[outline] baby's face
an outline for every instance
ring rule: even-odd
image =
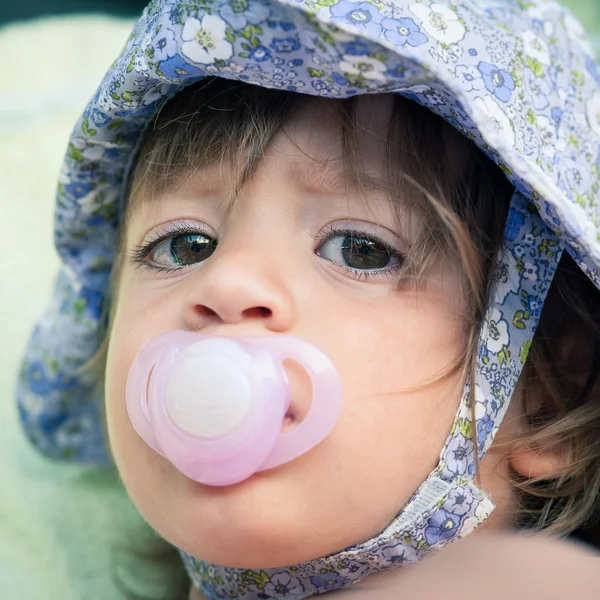
[[[196,172],[160,197],[136,204],[125,231],[127,256],[123,265],[108,356],[106,391],[108,425],[112,448],[126,487],[142,514],[163,537],[192,555],[219,564],[247,568],[284,566],[324,555],[369,538],[384,529],[434,467],[458,406],[461,389],[458,375],[423,388],[455,360],[465,342],[464,308],[459,278],[451,262],[439,256],[423,287],[396,288],[396,272],[418,226],[418,219],[398,219],[390,197],[369,184],[383,179],[383,147],[391,102],[383,97],[361,101],[360,124],[373,133],[362,142],[365,175],[363,192],[344,186],[340,161],[342,149],[334,118],[317,101],[298,114],[274,139],[253,177],[244,185],[234,205],[227,204],[230,187],[226,168],[217,166]],[[213,489],[190,480],[148,446],[135,432],[126,413],[125,386],[129,368],[137,352],[151,338],[168,330],[188,330],[223,336],[290,334],[308,340],[326,352],[338,369],[344,392],[343,414],[330,436],[317,447],[290,463],[258,474],[237,485]],[[299,419],[310,402],[310,385],[303,370],[291,368],[292,411]]]

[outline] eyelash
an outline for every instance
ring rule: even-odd
[[[320,247],[327,241],[332,238],[339,236],[344,237],[351,236],[367,238],[384,246],[391,255],[397,257],[400,264],[373,270],[362,270],[335,263],[336,268],[340,269],[355,276],[357,280],[367,280],[372,277],[379,277],[388,275],[397,272],[405,259],[404,255],[375,234],[368,233],[357,229],[345,228],[339,228],[333,225],[327,225],[324,229],[317,234],[312,236],[317,244],[316,249]]]
[[[355,229],[347,228],[340,228],[328,224],[324,229],[315,235],[311,236],[317,245],[315,251],[330,239],[339,236],[367,237],[385,247],[390,254],[397,257],[400,264],[371,271],[358,269],[335,263],[335,267],[351,274],[358,280],[384,276],[398,271],[405,256],[376,235]],[[187,267],[187,265],[171,267],[152,264],[146,260],[149,254],[163,242],[180,236],[206,234],[203,230],[193,223],[182,222],[173,225],[169,231],[164,233],[156,233],[146,242],[135,247],[131,253],[131,261],[142,268],[149,268],[158,273],[171,273],[179,271]]]
[[[171,273],[186,268],[185,265],[173,267],[166,267],[149,263],[146,259],[152,251],[165,241],[176,237],[189,235],[208,234],[194,223],[186,223],[185,221],[171,226],[168,232],[160,233],[154,233],[148,241],[142,244],[135,246],[131,253],[130,260],[141,268],[149,268],[158,273]]]

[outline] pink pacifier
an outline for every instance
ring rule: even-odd
[[[133,426],[143,440],[189,478],[207,485],[222,486],[237,483],[256,473],[288,462],[311,449],[325,439],[333,429],[341,413],[342,401],[341,383],[335,367],[326,355],[307,341],[284,335],[239,338],[217,337],[182,331],[172,331],[159,335],[148,342],[134,359],[127,380],[127,409]],[[305,418],[293,428],[282,432],[282,425],[290,403],[289,381],[282,363],[288,359],[294,360],[306,370],[312,381],[312,404]]]

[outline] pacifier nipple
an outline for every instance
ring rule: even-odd
[[[230,433],[244,421],[251,409],[252,403],[252,396],[250,367],[251,359],[239,346],[228,340],[214,340],[198,343],[183,351],[174,366],[165,389],[165,400],[168,415],[181,431],[198,438],[211,439],[220,437]]]
[[[209,485],[228,485],[242,481],[257,472],[283,464],[310,450],[328,436],[339,418],[342,402],[341,382],[333,365],[326,355],[307,341],[289,336],[273,336],[238,338],[212,337],[190,332],[175,331],[161,334],[146,344],[133,361],[127,381],[127,409],[134,428],[147,443],[191,479]],[[284,366],[285,361],[296,363],[309,376],[312,387],[312,400],[306,416],[292,428],[283,427],[290,403],[290,385]]]

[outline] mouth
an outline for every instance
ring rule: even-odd
[[[294,415],[290,410],[286,414],[282,423],[281,432],[284,432],[294,427],[298,424]]]
[[[292,360],[286,360],[283,365],[288,377],[290,389],[291,401],[282,423],[281,432],[284,432],[294,428],[303,421],[311,407],[313,391],[311,378],[306,370],[298,363]]]

